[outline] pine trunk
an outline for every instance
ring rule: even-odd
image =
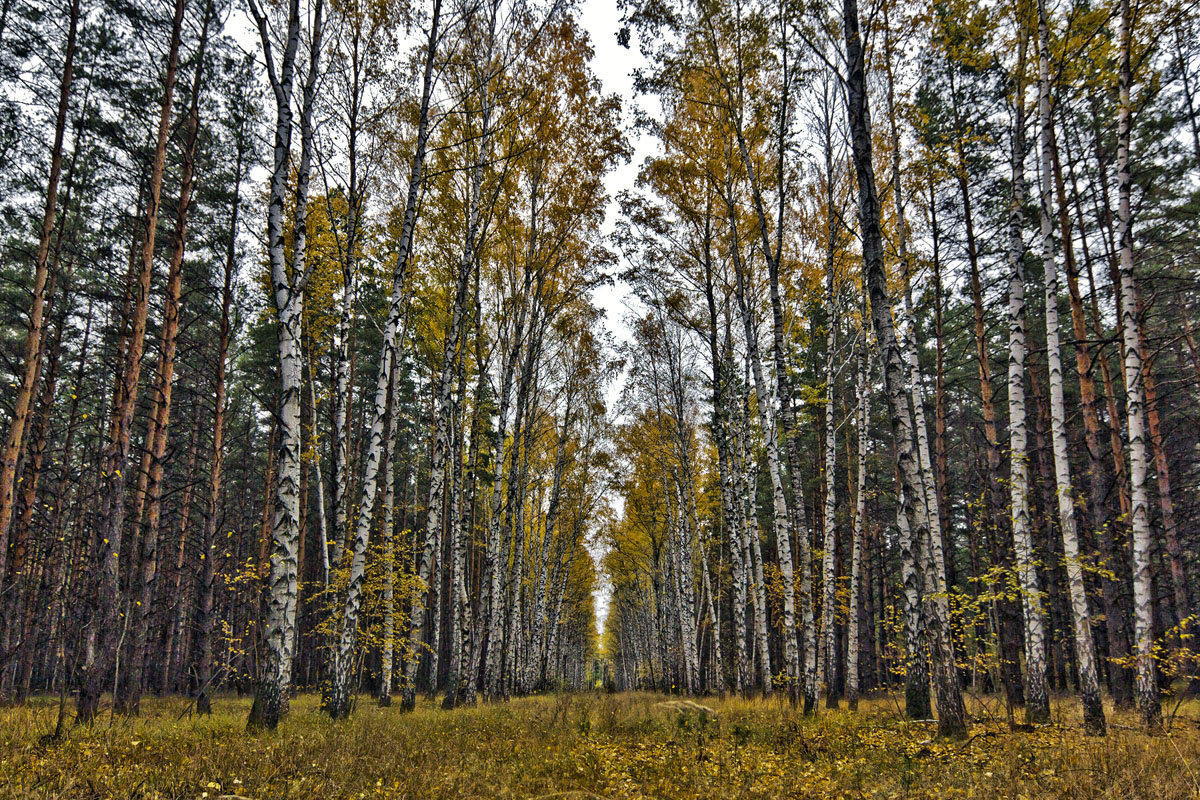
[[[155,149],[153,154],[139,267],[134,285],[130,327],[114,403],[110,438],[103,457],[105,481],[101,502],[101,510],[95,558],[99,578],[90,626],[98,641],[93,660],[85,664],[77,701],[77,717],[82,722],[91,722],[98,713],[100,699],[107,681],[116,677],[109,674],[116,663],[124,632],[120,619],[122,601],[120,588],[119,557],[125,524],[125,474],[129,459],[130,438],[141,369],[164,165],[178,65],[181,34],[186,0],[175,0]]]

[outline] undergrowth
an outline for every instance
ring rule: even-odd
[[[1200,701],[1180,704],[1168,734],[1151,738],[1137,731],[1135,717],[1110,712],[1110,734],[1103,739],[1084,736],[1071,698],[1057,702],[1055,724],[1015,733],[981,701],[971,703],[977,720],[968,739],[954,743],[935,739],[933,723],[903,721],[892,698],[866,700],[858,712],[823,710],[817,718],[805,718],[778,700],[706,699],[693,703],[650,694],[541,696],[447,712],[426,701],[409,715],[362,700],[349,722],[330,722],[310,695],[293,699],[291,714],[275,733],[247,734],[245,724],[250,700],[220,696],[211,717],[190,716],[182,698],[145,699],[138,719],[104,716],[93,727],[71,727],[60,741],[51,741],[57,705],[50,700],[0,710],[0,796],[21,798],[481,798],[1101,798],[1200,799]]]

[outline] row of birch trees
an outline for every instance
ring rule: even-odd
[[[1163,694],[1190,691],[1195,665],[1200,370],[1195,341],[1198,145],[1194,9],[1185,4],[1087,4],[1041,0],[991,6],[953,0],[820,4],[701,1],[627,4],[622,41],[640,48],[646,65],[637,75],[656,152],[642,164],[636,189],[624,194],[617,238],[638,301],[615,449],[624,514],[604,529],[613,599],[604,639],[617,686],[691,692],[783,693],[807,712],[901,686],[909,718],[937,718],[941,734],[961,737],[970,723],[964,697],[978,697],[982,712],[1034,724],[1050,721],[1052,695],[1077,698],[1086,731],[1103,735],[1110,709],[1136,708],[1148,730],[1161,728]]]
[[[611,463],[605,392],[618,366],[592,295],[614,259],[603,243],[604,177],[626,154],[618,99],[604,94],[589,65],[591,46],[572,5],[558,2],[317,0],[144,2],[12,0],[0,18],[4,114],[20,133],[2,140],[5,394],[0,499],[0,692],[17,701],[43,691],[74,697],[78,722],[90,722],[106,710],[136,715],[144,692],[186,692],[205,713],[220,689],[254,694],[250,726],[274,728],[298,690],[318,691],[330,716],[346,718],[360,695],[412,709],[420,691],[448,706],[590,682],[596,655],[595,568],[588,549],[603,513]]]

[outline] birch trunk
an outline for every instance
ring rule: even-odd
[[[752,594],[754,605],[754,636],[759,685],[764,696],[769,696],[773,690],[773,674],[769,644],[765,582],[760,534],[755,513],[755,491],[757,483],[757,472],[748,452],[748,442],[750,426],[748,374],[744,374],[741,383],[741,409],[740,430],[737,439],[737,460],[741,466],[739,473],[737,507],[739,526],[743,532],[743,539],[746,543],[745,562],[753,580]],[[727,350],[732,354],[729,332],[727,327]],[[743,372],[749,373],[748,363]]]
[[[1051,111],[1049,34],[1045,0],[1038,0],[1039,36],[1039,105],[1041,168],[1040,228],[1045,290],[1045,316],[1049,380],[1051,435],[1055,472],[1058,512],[1070,598],[1081,703],[1083,707],[1085,730],[1095,735],[1103,735],[1106,728],[1092,638],[1091,624],[1080,552],[1075,497],[1070,470],[1058,321],[1058,273],[1053,254],[1052,184],[1053,176],[1053,120]],[[1044,701],[1045,720],[1049,717],[1048,701]],[[1069,239],[1063,239],[1064,250],[1072,245]],[[1034,708],[1031,693],[1027,714]],[[1031,566],[1030,571],[1036,582],[1036,569]],[[1019,113],[1018,124],[1024,121]]]
[[[938,483],[931,457],[925,413],[924,379],[921,371],[912,296],[910,268],[907,246],[908,232],[905,213],[906,209],[901,181],[901,145],[897,122],[892,71],[887,61],[887,103],[892,142],[892,183],[898,230],[898,250],[903,289],[903,304],[901,310],[903,350],[906,360],[906,380],[909,388],[908,399],[911,403],[915,433],[916,456],[921,479],[920,496],[915,498],[915,508],[923,514],[928,532],[928,540],[919,538],[913,541],[914,569],[921,570],[926,601],[944,604],[944,618],[949,625],[949,610],[947,596],[947,564],[953,561],[945,555]],[[927,665],[914,663],[915,673],[913,680],[906,680],[906,693],[911,692],[915,712],[925,712],[928,708],[928,688],[915,686],[916,681],[927,681]],[[913,619],[912,646],[921,647],[921,620]],[[890,25],[885,7],[885,47],[890,51]],[[925,659],[924,654],[917,654],[916,659]],[[906,706],[906,713],[913,716]],[[910,534],[916,529],[910,526]]]
[[[1124,370],[1130,462],[1130,494],[1132,506],[1134,622],[1137,661],[1136,698],[1138,707],[1147,730],[1155,734],[1161,730],[1162,718],[1154,660],[1153,599],[1151,576],[1151,552],[1153,535],[1150,525],[1146,479],[1147,473],[1146,430],[1142,365],[1136,315],[1131,196],[1130,147],[1132,116],[1131,85],[1132,81],[1131,48],[1133,18],[1129,0],[1120,0],[1119,41],[1120,58],[1117,145],[1119,267],[1120,285],[1125,301],[1119,308],[1124,346]]]
[[[836,333],[833,251],[831,247],[827,267],[825,298],[827,320],[825,372],[826,385],[825,390],[824,465],[822,476],[824,497],[824,535],[822,564],[823,588],[821,623],[821,657],[819,662],[828,708],[837,708],[836,617],[836,507],[835,475],[836,469],[836,439],[834,423],[835,357]]]
[[[1177,620],[1181,622],[1180,635],[1186,634],[1192,605],[1189,595],[1187,573],[1185,566],[1186,559],[1178,533],[1168,457],[1165,447],[1157,401],[1157,389],[1152,358],[1142,325],[1145,315],[1141,292],[1138,290],[1135,303],[1139,337],[1140,356],[1143,366],[1143,383],[1146,418],[1157,484],[1164,543],[1171,577],[1172,592]]]
[[[466,566],[467,533],[463,528],[463,484],[464,478],[463,451],[466,428],[463,422],[466,388],[465,348],[459,359],[457,397],[452,415],[455,442],[452,453],[453,486],[450,496],[450,511],[448,521],[449,543],[449,591],[447,600],[450,612],[448,673],[443,708],[450,709],[457,705],[464,677],[463,648],[469,645],[470,631],[470,607],[464,570]]]
[[[434,437],[426,522],[426,543],[420,559],[418,576],[422,584],[428,583],[432,568],[434,540],[440,541],[443,523],[442,508],[446,490],[447,457],[450,450],[450,430],[455,370],[466,307],[468,279],[476,258],[477,239],[480,223],[480,190],[490,128],[490,111],[486,84],[482,82],[478,88],[482,113],[482,131],[477,145],[479,149],[474,165],[469,200],[466,238],[457,270],[456,286],[451,316],[451,324],[444,343],[443,360],[439,382],[437,416]],[[415,704],[415,669],[418,662],[411,654],[405,666],[406,678],[401,710],[411,710]],[[410,650],[414,650],[421,639],[423,617],[418,605],[413,610],[410,625]],[[431,681],[436,685],[436,673]],[[495,18],[493,14],[492,19],[493,31]]]
[[[429,106],[433,83],[433,68],[438,46],[441,1],[435,0],[427,39],[416,143],[410,169],[403,224],[397,251],[379,369],[376,380],[372,420],[363,478],[362,495],[337,645],[334,651],[329,688],[325,702],[327,712],[335,719],[345,718],[350,712],[349,690],[366,555],[385,440],[391,441],[385,432],[391,424],[388,399],[396,382],[399,339],[405,294],[404,290],[423,172],[428,129]],[[337,532],[335,523],[335,553],[337,549]]]
[[[305,281],[304,253],[308,171],[311,164],[311,117],[306,124],[303,117],[311,114],[311,103],[305,103],[302,113],[302,141],[294,232],[294,256],[291,275],[286,262],[283,219],[293,121],[291,106],[296,57],[300,35],[299,0],[291,0],[284,48],[277,74],[266,18],[253,1],[250,7],[258,28],[275,100],[277,117],[274,145],[274,165],[270,181],[267,232],[268,252],[271,274],[271,295],[277,315],[280,386],[275,480],[263,658],[248,727],[274,729],[287,712],[295,644],[295,620],[298,601],[300,431],[300,396],[302,380],[301,335]],[[318,10],[312,32],[314,40],[319,39],[320,15]],[[316,63],[311,64],[309,73],[315,73]],[[319,44],[313,48],[314,62]],[[316,74],[310,74],[314,87]]]
[[[743,127],[744,68],[740,47],[736,51],[735,74],[732,81],[725,68],[711,19],[706,19],[709,47],[721,79],[741,161],[751,193],[762,253],[768,268],[772,321],[772,348],[774,357],[776,398],[772,400],[765,392],[761,359],[756,341],[751,361],[755,370],[755,386],[760,398],[760,415],[768,414],[772,428],[763,432],[768,441],[768,454],[774,448],[773,493],[780,494],[772,503],[783,515],[775,521],[784,587],[784,651],[791,699],[795,705],[803,694],[805,713],[815,711],[818,690],[816,629],[814,620],[810,541],[806,521],[795,428],[795,412],[783,345],[784,324],[780,290],[780,261],[783,255],[784,171],[790,89],[788,51],[786,45],[782,50],[783,79],[776,122],[777,147],[776,174],[779,195],[778,216],[775,222],[775,242],[771,242],[763,193]],[[790,535],[793,526],[797,538],[800,574],[800,612],[804,653],[799,653],[795,627],[796,601]],[[782,443],[791,481],[792,497],[791,518],[782,482],[779,447]],[[734,260],[741,260],[734,231]],[[730,186],[728,202],[734,201]],[[778,537],[781,530],[787,534],[785,538]]]
[[[918,541],[928,538],[928,524],[912,503],[924,489],[913,445],[912,420],[907,405],[903,360],[892,322],[886,282],[879,202],[872,163],[869,110],[866,86],[864,49],[859,32],[857,0],[843,0],[843,17],[848,71],[847,88],[847,106],[853,156],[859,190],[859,215],[865,272],[870,294],[873,323],[884,364],[884,372],[903,488],[900,505],[913,522]],[[943,601],[927,604],[930,632],[934,647],[940,734],[951,737],[963,736],[967,728],[967,720],[948,636],[947,621],[943,613]]]
[[[391,705],[394,668],[396,547],[394,526],[395,509],[396,419],[398,415],[397,405],[399,399],[395,389],[397,383],[395,374],[392,381],[393,407],[388,419],[387,448],[386,458],[387,468],[384,479],[383,516],[382,527],[384,571],[381,659],[378,693],[378,703],[382,708]]]
[[[1024,202],[1025,114],[1023,93],[1027,38],[1022,34],[1019,48],[1017,84],[1014,95],[1015,117],[1012,148],[1013,197],[1009,217],[1009,359],[1008,378],[1011,461],[1011,522],[1024,619],[1024,646],[1026,657],[1025,692],[1027,722],[1041,724],[1049,721],[1050,710],[1046,679],[1045,648],[1045,618],[1036,568],[1029,509],[1029,473],[1027,443],[1027,423],[1024,384],[1026,345],[1025,280],[1021,216]],[[1044,260],[1050,255],[1048,269],[1053,269],[1044,196],[1042,202],[1042,251]],[[1040,103],[1048,103],[1048,87],[1039,79]],[[1047,308],[1047,325],[1053,313],[1056,322],[1057,306]],[[1054,361],[1051,361],[1051,377],[1053,381]],[[1047,276],[1047,298],[1049,302],[1049,280]],[[1043,185],[1048,176],[1043,174]]]
[[[739,305],[741,310],[747,350],[747,359],[753,373],[759,417],[763,432],[772,487],[773,521],[783,586],[783,615],[782,624],[789,699],[795,706],[800,700],[802,678],[796,636],[795,611],[795,592],[790,529],[778,448],[779,436],[773,398],[765,379],[750,303],[752,299],[748,294],[748,276],[742,263],[731,194],[730,196],[729,221],[732,238],[731,250],[733,255]]]
[[[484,641],[479,644],[487,650],[483,679],[483,690],[486,698],[500,693],[500,659],[503,648],[503,567],[508,565],[501,560],[501,542],[504,490],[505,443],[513,378],[521,351],[525,327],[525,318],[529,307],[527,299],[532,282],[532,273],[527,267],[523,280],[523,291],[513,297],[518,305],[504,362],[501,369],[498,418],[492,445],[495,460],[493,475],[491,511],[485,555],[485,579],[482,585],[487,585],[487,618]],[[511,457],[516,460],[515,450]]]
[[[708,236],[706,236],[704,267],[705,271],[705,293],[708,315],[708,327],[707,334],[712,373],[711,402],[713,407],[712,430],[718,458],[722,520],[731,561],[732,605],[734,648],[733,691],[741,695],[750,681],[749,665],[746,649],[746,624],[747,594],[746,567],[743,555],[745,549],[744,530],[739,524],[736,511],[734,468],[730,456],[730,424],[728,406],[728,380],[725,357],[720,350],[713,270]]]
[[[860,631],[859,627],[860,585],[862,578],[862,560],[863,540],[866,522],[866,480],[869,413],[869,385],[866,378],[865,364],[866,358],[865,347],[859,358],[856,382],[858,402],[856,426],[857,430],[857,450],[856,502],[852,520],[851,566],[846,669],[847,702],[851,711],[857,711],[859,696]]]

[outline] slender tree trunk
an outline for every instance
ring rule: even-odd
[[[181,34],[186,0],[175,0],[155,149],[153,154],[139,270],[137,274],[131,323],[117,395],[114,399],[112,434],[104,452],[104,485],[96,561],[100,577],[91,624],[98,639],[94,660],[85,664],[77,704],[77,717],[80,722],[90,722],[95,718],[110,670],[116,661],[124,631],[119,622],[120,594],[119,557],[124,526],[125,474],[128,462],[130,437],[141,369],[164,165],[178,65]]]
[[[449,329],[445,338],[438,394],[426,522],[426,544],[420,560],[418,577],[421,584],[427,583],[432,570],[433,544],[441,541],[443,507],[446,489],[447,459],[450,453],[452,402],[456,362],[466,308],[468,280],[476,261],[476,251],[480,228],[481,183],[490,133],[490,111],[487,81],[491,77],[480,79],[477,89],[481,110],[481,132],[477,143],[478,151],[473,168],[468,205],[466,238],[457,271],[457,279]],[[405,681],[402,700],[402,710],[411,710],[415,704],[415,677],[417,645],[420,641],[423,618],[420,607],[415,605],[410,622],[410,657],[405,666]],[[437,676],[435,667],[430,686],[436,688]],[[495,16],[494,12],[489,23],[494,34]],[[434,618],[435,632],[441,620]]]
[[[1118,207],[1117,218],[1121,291],[1126,301],[1119,306],[1124,347],[1124,370],[1130,462],[1130,477],[1132,512],[1134,621],[1137,663],[1136,700],[1147,730],[1155,734],[1161,729],[1162,715],[1157,684],[1154,645],[1153,603],[1151,579],[1151,551],[1153,536],[1150,524],[1146,481],[1147,471],[1143,371],[1136,313],[1136,295],[1132,228],[1130,146],[1132,119],[1131,85],[1132,81],[1131,48],[1133,18],[1129,0],[1120,0],[1119,41],[1120,56],[1117,145]]]
[[[214,609],[216,546],[221,496],[224,475],[226,402],[227,391],[226,380],[228,353],[231,335],[231,311],[235,276],[237,267],[236,249],[240,203],[240,188],[242,184],[246,150],[245,142],[239,139],[234,172],[234,187],[226,245],[216,357],[214,363],[214,407],[207,504],[207,515],[199,546],[201,564],[197,613],[195,622],[196,698],[197,712],[211,714],[212,685]],[[245,125],[246,117],[239,119]]]
[[[505,344],[505,360],[501,368],[498,419],[492,445],[494,460],[491,511],[485,555],[485,571],[487,590],[487,618],[484,641],[480,646],[488,649],[484,668],[483,683],[485,698],[500,694],[500,671],[503,648],[503,623],[502,612],[504,600],[503,579],[507,560],[501,558],[501,539],[503,512],[505,461],[505,444],[513,378],[522,349],[522,340],[527,335],[525,323],[529,308],[529,296],[533,276],[527,261],[521,294],[514,293],[513,298],[518,304],[510,333],[511,341]],[[510,457],[515,463],[516,451],[514,446]]]
[[[1191,616],[1192,603],[1188,589],[1189,583],[1185,565],[1186,560],[1180,540],[1176,517],[1171,475],[1157,402],[1157,385],[1154,375],[1153,360],[1145,334],[1143,320],[1145,315],[1142,295],[1135,281],[1135,304],[1139,338],[1140,356],[1142,363],[1146,418],[1157,482],[1159,505],[1163,529],[1163,542],[1168,560],[1176,619],[1183,622]]]
[[[204,82],[204,62],[212,4],[206,5],[196,60],[187,119],[187,140],[183,147],[180,191],[176,214],[174,239],[168,274],[163,322],[161,328],[158,372],[149,450],[146,527],[141,550],[139,585],[140,594],[132,625],[128,680],[121,688],[118,704],[123,712],[136,715],[139,709],[147,644],[154,612],[159,560],[157,551],[162,505],[162,486],[169,425],[172,406],[176,351],[180,327],[184,257],[187,238],[187,224],[192,200],[196,145],[200,126],[199,98]]]
[[[749,402],[749,366],[747,362],[741,384],[741,416],[737,441],[737,459],[741,466],[738,504],[739,526],[747,532],[746,539],[748,543],[746,561],[752,571],[754,608],[754,637],[758,663],[759,683],[765,697],[773,692],[773,674],[768,632],[766,588],[760,530],[755,512],[755,498],[757,486],[757,471],[748,450],[748,442],[750,425]],[[728,326],[726,332],[727,351],[733,355]]]
[[[734,257],[738,294],[746,340],[747,358],[753,373],[758,402],[757,406],[766,446],[768,464],[772,485],[774,529],[783,585],[783,621],[785,662],[789,683],[789,697],[794,706],[800,699],[801,681],[799,655],[795,633],[795,594],[790,529],[779,454],[779,431],[770,392],[766,382],[753,321],[752,300],[748,293],[746,267],[741,263],[740,246],[737,240],[735,213],[730,194],[729,222],[732,238],[731,251]]]
[[[30,311],[22,358],[21,378],[13,402],[13,410],[0,464],[0,576],[5,575],[8,546],[8,534],[13,512],[15,478],[24,443],[25,430],[43,355],[42,349],[45,306],[51,294],[47,289],[49,281],[50,247],[57,211],[58,187],[62,166],[63,142],[69,108],[78,25],[80,14],[80,0],[72,0],[69,15],[68,31],[61,78],[45,203],[35,260]]]
[[[453,443],[451,458],[452,484],[450,495],[450,512],[448,516],[449,582],[448,602],[450,623],[449,628],[449,656],[446,689],[442,708],[450,709],[457,705],[464,678],[464,648],[469,646],[470,632],[470,610],[466,577],[467,535],[463,528],[464,506],[464,472],[463,459],[464,437],[467,432],[463,419],[466,396],[466,352],[464,346],[457,366],[458,386],[452,415]]]
[[[1051,436],[1053,449],[1059,520],[1069,587],[1081,701],[1083,705],[1085,728],[1090,734],[1101,735],[1105,732],[1105,721],[1094,654],[1091,625],[1080,553],[1074,491],[1070,472],[1058,323],[1058,270],[1053,254],[1052,182],[1053,178],[1053,119],[1051,111],[1049,34],[1045,0],[1038,0],[1039,100],[1040,146],[1041,153],[1040,236],[1045,288],[1045,316],[1050,399]],[[1026,651],[1041,653],[1041,647],[1030,641]],[[1072,247],[1070,237],[1064,237],[1063,248]],[[1031,696],[1027,711],[1031,716],[1034,704]],[[1048,700],[1045,705],[1045,718],[1049,717]],[[1036,570],[1031,567],[1032,577],[1036,581]]]
[[[711,401],[713,409],[712,432],[717,452],[723,529],[728,545],[731,567],[734,666],[733,671],[733,692],[743,695],[750,682],[749,665],[746,648],[747,573],[743,554],[745,549],[744,530],[737,522],[734,469],[730,454],[730,424],[728,388],[729,377],[725,374],[726,360],[720,349],[717,310],[711,249],[711,215],[706,215],[704,267],[705,279],[704,287],[708,319],[707,335],[712,374]]]
[[[825,378],[824,468],[822,472],[824,503],[824,535],[822,565],[823,589],[821,624],[822,639],[820,665],[828,708],[837,708],[836,612],[837,598],[836,573],[836,556],[837,552],[835,475],[836,469],[836,442],[834,420],[835,359],[836,331],[834,276],[834,261],[830,250],[827,266],[825,300],[827,320]]]
[[[913,505],[923,492],[923,483],[913,444],[912,419],[907,402],[903,359],[892,321],[886,282],[879,202],[872,161],[869,109],[866,82],[864,50],[859,31],[857,0],[843,0],[843,19],[846,44],[847,81],[847,107],[853,157],[859,191],[859,213],[865,274],[870,293],[872,317],[878,343],[884,363],[884,372],[903,488],[901,502],[905,514],[913,523],[918,542],[928,539],[927,514],[923,515]],[[945,597],[927,604],[929,629],[934,648],[940,734],[952,737],[963,736],[968,724],[949,638]]]
[[[1011,523],[1024,621],[1026,668],[1025,682],[1026,718],[1029,723],[1043,724],[1049,721],[1050,712],[1045,659],[1045,617],[1035,560],[1029,508],[1029,481],[1024,376],[1025,371],[1026,337],[1024,250],[1021,215],[1025,199],[1024,173],[1025,141],[1024,75],[1027,35],[1022,31],[1013,103],[1015,108],[1012,153],[1013,199],[1010,211],[1009,280],[1009,400],[1011,463]],[[1045,210],[1043,206],[1043,258],[1048,252]],[[1043,102],[1048,105],[1048,86],[1039,81]],[[1052,312],[1047,310],[1048,322]]]
[[[869,415],[869,386],[865,371],[866,351],[865,344],[859,356],[856,381],[856,395],[858,400],[856,425],[857,429],[855,510],[852,516],[852,538],[850,588],[846,659],[846,693],[848,705],[851,711],[857,711],[859,697],[860,647],[860,620],[863,542],[866,523],[866,482]]]
[[[1071,311],[1077,373],[1079,377],[1080,408],[1084,423],[1085,445],[1087,451],[1089,495],[1087,505],[1091,513],[1091,526],[1101,543],[1101,557],[1109,561],[1109,575],[1099,575],[1104,606],[1104,621],[1110,657],[1115,660],[1126,658],[1130,650],[1119,598],[1116,558],[1120,556],[1115,545],[1115,520],[1109,520],[1107,495],[1109,483],[1105,468],[1093,370],[1096,363],[1088,334],[1087,323],[1078,281],[1078,266],[1075,258],[1070,216],[1062,167],[1051,127],[1053,167]],[[1132,703],[1132,689],[1128,669],[1116,663],[1109,663],[1109,685],[1115,704],[1120,708]],[[1081,237],[1087,259],[1086,239],[1080,226]],[[1101,352],[1101,361],[1106,364]]]
[[[776,473],[780,472],[780,444],[789,472],[792,494],[791,516],[789,520],[786,493],[777,498],[783,513],[782,521],[775,521],[784,587],[784,654],[793,704],[803,696],[805,713],[815,712],[818,692],[818,659],[813,598],[810,535],[806,521],[796,433],[794,400],[783,347],[784,325],[780,287],[780,262],[783,257],[784,173],[787,143],[790,87],[787,47],[782,48],[783,81],[776,124],[777,147],[776,174],[779,198],[778,216],[775,222],[775,241],[772,245],[767,219],[765,200],[743,126],[744,67],[740,45],[736,50],[736,74],[731,81],[724,68],[711,18],[706,18],[709,47],[719,70],[741,160],[751,192],[763,256],[767,264],[772,316],[772,346],[779,411],[770,410],[772,430],[763,434],[769,439],[768,449],[775,448]],[[779,539],[780,530],[786,532],[794,527],[798,549],[802,653],[797,648],[795,618],[795,588],[790,537]],[[750,359],[755,370],[755,385],[760,398],[760,414],[766,413],[767,397],[758,347],[754,342],[754,354]],[[779,480],[778,490],[782,491],[782,477],[776,474],[771,481]],[[730,187],[728,202],[734,201]]]
[[[302,372],[301,334],[306,277],[304,252],[308,179],[311,165],[311,90],[315,85],[321,23],[319,0],[313,26],[309,80],[305,83],[301,122],[302,142],[297,188],[292,270],[286,263],[283,219],[293,122],[291,106],[296,58],[300,36],[299,0],[291,0],[288,7],[286,37],[277,75],[266,19],[253,1],[250,8],[258,26],[276,105],[273,169],[270,180],[267,231],[268,252],[271,274],[271,297],[278,317],[277,323],[280,382],[277,419],[278,428],[266,616],[260,638],[265,646],[248,727],[274,729],[288,710],[296,636],[295,623],[298,598],[300,430],[300,399]]]
[[[422,183],[425,154],[429,128],[429,107],[433,84],[433,69],[438,47],[441,1],[435,0],[426,48],[416,145],[411,165],[403,225],[393,277],[389,307],[375,389],[373,413],[362,483],[362,492],[348,580],[344,597],[339,636],[333,655],[329,688],[324,702],[326,711],[335,719],[348,718],[351,708],[349,693],[354,663],[354,653],[367,549],[373,517],[380,465],[383,456],[388,423],[388,397],[394,390],[406,271],[410,254],[419,196]],[[414,621],[420,617],[419,609],[414,607],[412,614]],[[335,554],[339,548],[335,524]],[[433,513],[432,495],[429,512]]]

